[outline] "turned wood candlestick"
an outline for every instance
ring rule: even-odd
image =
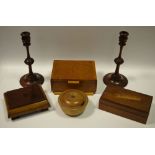
[[[127,78],[123,75],[119,73],[120,65],[124,63],[124,61],[122,57],[121,58],[123,48],[126,44],[128,37],[129,33],[125,31],[121,31],[120,33],[119,40],[120,50],[119,55],[118,57],[114,59],[114,61],[116,64],[116,68],[114,73],[110,73],[104,76],[103,80],[106,85],[115,85],[119,86],[124,87],[128,84],[128,82]]]
[[[34,63],[34,59],[32,58],[31,57],[29,51],[29,46],[31,45],[30,40],[30,33],[28,32],[23,32],[21,33],[23,45],[24,47],[25,45],[27,53],[27,57],[24,62],[27,66],[28,64],[29,72],[30,73],[23,75],[25,76],[22,76],[20,80],[20,84],[24,87],[26,87],[33,84],[43,84],[44,80],[44,77],[41,75],[37,73],[33,73],[32,68],[32,64]]]

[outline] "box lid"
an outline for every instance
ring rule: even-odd
[[[54,60],[53,65],[53,67],[51,79],[56,80],[95,80],[97,79],[96,76],[95,62],[94,61],[78,60]]]
[[[101,97],[103,101],[105,100],[109,102],[115,103],[125,107],[132,108],[136,110],[143,111],[143,112],[147,112],[147,113],[149,112],[153,97],[145,94],[140,93],[126,89],[119,87],[106,87],[105,91],[103,93],[102,97]]]
[[[5,92],[4,95],[6,102],[7,107],[9,110],[17,108],[23,107],[27,105],[34,104],[32,103],[37,103],[42,101],[47,100],[47,99],[41,86],[36,84],[32,85],[28,87],[17,89]]]

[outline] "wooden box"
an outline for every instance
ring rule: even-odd
[[[55,94],[59,94],[64,91],[70,89],[76,89],[80,90],[84,92],[88,95],[91,95],[95,93],[96,92],[97,84],[96,70],[94,61],[81,61],[75,60],[77,61],[71,60],[54,60],[52,73],[51,78],[51,89],[54,93]]]
[[[143,94],[133,91],[126,89],[125,89],[118,87],[106,87],[106,88],[101,97],[99,101],[99,109],[104,110],[123,117],[136,121],[142,123],[146,124],[150,109],[153,97],[148,95]]]
[[[50,106],[43,90],[41,86],[36,84],[28,87],[18,89],[9,91],[5,93],[4,92],[4,97],[7,108],[8,113],[8,117],[14,119],[27,115],[33,113],[41,111],[48,110],[48,109]]]

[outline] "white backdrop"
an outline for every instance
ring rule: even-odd
[[[125,62],[121,67],[120,72],[128,77],[129,83],[126,88],[150,95],[155,96],[155,69],[155,27],[0,27],[0,71],[1,75],[0,84],[1,89],[0,92],[0,126],[3,127],[155,127],[155,103],[153,102],[147,125],[144,125],[97,109],[99,97],[105,88],[105,86],[102,81],[103,76],[107,73],[112,72],[115,70],[114,58],[117,57],[119,50],[118,42],[119,32],[124,30],[129,32],[129,38],[123,52],[123,57]],[[57,96],[54,96],[50,91],[50,76],[52,68],[52,61],[55,59],[62,59],[95,60],[98,80],[97,94],[88,98],[90,99],[90,103],[85,112],[80,116],[75,118],[71,118],[63,114],[57,103]],[[50,111],[21,119],[13,122],[7,118],[7,114],[4,102],[3,93],[9,90],[20,88],[19,78],[28,71],[27,67],[23,62],[26,57],[26,51],[22,44],[20,33],[24,31],[29,31],[31,34],[31,43],[30,50],[31,56],[36,60],[33,66],[33,70],[42,74],[46,78],[43,87],[53,107]]]

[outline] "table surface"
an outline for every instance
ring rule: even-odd
[[[97,91],[95,95],[89,97],[89,102],[87,107],[83,114],[77,117],[70,117],[64,114],[59,106],[58,101],[58,96],[52,93],[50,87],[50,79],[51,67],[49,70],[49,66],[43,66],[40,68],[34,67],[34,71],[41,73],[45,77],[45,81],[43,85],[43,88],[50,103],[52,107],[47,111],[39,113],[12,121],[12,120],[7,118],[7,113],[3,95],[3,93],[9,90],[17,89],[21,87],[19,83],[19,80],[22,75],[25,74],[26,69],[23,69],[23,66],[1,66],[0,70],[1,72],[1,77],[0,84],[1,88],[0,93],[0,127],[13,128],[27,128],[34,127],[32,128],[39,127],[37,128],[44,127],[60,127],[75,128],[73,127],[80,128],[87,128],[87,127],[91,128],[114,127],[124,127],[122,128],[129,127],[136,128],[155,127],[155,104],[153,99],[153,101],[147,123],[146,125],[124,118],[104,111],[98,109],[98,102],[100,97],[106,86],[102,83],[102,77],[112,69],[105,66],[104,73],[102,72],[102,68],[97,68],[97,79],[98,77]],[[155,88],[155,72],[150,67],[150,70],[142,68],[143,69],[139,69],[133,68],[135,69],[129,70],[130,69],[123,70],[123,74],[128,77],[129,83],[126,88],[150,95],[154,96]]]

